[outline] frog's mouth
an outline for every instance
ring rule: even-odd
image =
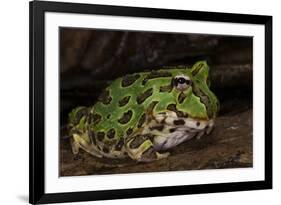
[[[192,118],[179,117],[173,112],[169,112],[165,113],[160,113],[155,116],[155,122],[150,123],[149,128],[151,133],[155,133],[157,137],[154,140],[156,150],[165,150],[175,146],[185,141],[195,137],[199,139],[204,135],[208,135],[213,130],[214,124],[214,119],[207,120],[203,120]],[[162,128],[160,136],[157,133],[159,130],[154,131],[154,128],[158,128],[161,126]]]

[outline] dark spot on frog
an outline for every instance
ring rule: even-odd
[[[109,153],[109,150],[105,145],[102,150],[104,153]]]
[[[86,122],[89,124],[91,124],[93,120],[93,114],[92,113],[88,113],[86,117]]]
[[[211,118],[212,118],[214,113],[213,112],[210,105],[210,101],[208,96],[204,95],[200,97],[200,101],[204,104],[205,104],[206,109],[207,111],[207,115]]]
[[[183,117],[187,118],[188,116],[188,114],[178,110],[179,109],[177,109],[175,104],[170,104],[167,106],[167,110],[168,110],[172,111],[176,113],[178,117]]]
[[[143,113],[138,122],[138,126],[137,124],[138,128],[142,127],[142,126],[146,120],[146,115],[147,114]]]
[[[115,137],[115,131],[112,127],[107,133],[107,138],[111,139]]]
[[[130,136],[132,134],[133,130],[132,128],[128,128],[126,132],[127,136]]]
[[[185,123],[185,121],[181,119],[177,120],[175,120],[173,121],[174,125],[184,125]]]
[[[80,121],[83,116],[87,115],[88,112],[86,107],[83,107],[77,111],[75,115],[74,122],[75,126],[77,123],[78,125]]]
[[[143,85],[145,85],[146,84],[148,80],[162,77],[170,77],[173,75],[169,72],[165,71],[159,71],[153,70],[143,79],[142,84]]]
[[[177,109],[175,104],[170,104],[167,106],[167,110],[174,111],[172,112],[177,112]]]
[[[166,122],[166,117],[167,119],[166,115],[160,122],[161,124],[165,124]]]
[[[211,77],[207,76],[206,83],[208,86],[209,87],[210,87],[211,81],[210,82],[210,78]]]
[[[107,116],[107,118],[108,120],[111,116],[109,113]]]
[[[89,113],[87,113],[86,118],[87,123],[90,124],[95,123],[95,124],[99,123],[99,122],[101,119],[102,118],[101,115],[97,114]]]
[[[198,122],[197,121],[196,126],[200,126],[200,122]]]
[[[181,92],[178,97],[178,101],[180,104],[183,103],[184,99],[185,101],[186,95],[182,92]]]
[[[141,75],[137,74],[135,75],[128,75],[124,76],[121,83],[122,87],[127,87],[133,84],[140,76]]]
[[[119,106],[121,107],[126,105],[129,101],[131,97],[132,96],[127,96],[125,97],[120,100],[119,101]]]
[[[153,118],[156,122],[157,121],[153,115],[153,111],[155,107],[158,103],[158,101],[154,101],[150,103],[147,109],[147,113],[146,111],[147,115],[147,119],[145,120],[149,123]]]
[[[153,130],[163,131],[164,127],[164,125],[155,125],[157,126],[150,127],[151,132]]]
[[[204,104],[206,107],[208,116],[211,117],[212,117],[213,113],[210,106],[210,100],[208,96],[204,94],[205,93],[201,91],[200,88],[196,87],[198,86],[193,86],[192,89],[193,89],[193,93],[198,97],[200,98],[200,102]]]
[[[203,65],[201,62],[198,66],[197,64],[197,67],[192,70],[192,75],[195,76],[200,70],[203,66]]]
[[[160,86],[160,88],[159,92],[171,92],[173,87],[171,85],[167,85],[165,86]]]
[[[148,89],[143,93],[138,96],[137,97],[137,103],[140,104],[144,102],[147,98],[151,96],[153,92],[153,88],[150,88]]]
[[[90,139],[92,144],[96,145],[96,141],[95,134],[92,130],[89,130],[88,133]]]
[[[124,138],[120,138],[120,139],[116,145],[115,148],[116,151],[121,151],[121,150],[124,145]]]
[[[97,114],[93,114],[91,118],[93,118],[91,120],[94,124],[98,124],[100,122],[102,117],[100,116],[102,115]]]
[[[176,131],[176,128],[173,128],[169,129],[169,132],[172,133]]]
[[[151,140],[153,137],[153,135],[151,134],[145,134],[143,135],[137,135],[129,142],[129,146],[131,149],[135,149],[137,148],[143,143],[147,140]]]
[[[104,141],[104,145],[108,146],[106,147],[111,147],[115,145],[116,145],[117,141],[115,138],[113,139]]]
[[[119,119],[118,120],[119,123],[124,124],[128,123],[132,117],[133,113],[131,110],[128,110],[128,111],[124,113],[122,117]]]
[[[104,139],[105,133],[103,132],[98,132],[97,135],[97,139],[102,142]]]
[[[98,98],[98,100],[102,102],[102,103],[106,105],[110,103],[112,99],[112,96],[111,98],[110,94],[108,90],[104,90]]]

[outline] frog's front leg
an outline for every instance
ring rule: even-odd
[[[74,133],[71,140],[72,151],[74,155],[78,155],[79,151],[80,148],[84,150],[90,154],[99,158],[103,157],[102,156],[99,152],[96,147],[91,141],[88,133],[84,133],[80,134]]]
[[[127,141],[126,146],[126,150],[129,156],[133,159],[137,161],[144,162],[149,162],[165,158],[169,156],[169,152],[164,153],[160,153],[155,150],[154,147],[152,140],[153,139],[153,135],[149,134],[139,134],[132,137]]]

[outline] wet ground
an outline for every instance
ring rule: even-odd
[[[169,171],[189,170],[212,169],[247,167],[252,167],[253,160],[252,145],[252,109],[242,109],[238,112],[230,113],[221,116],[217,118],[215,128],[211,134],[200,139],[192,139],[170,150],[171,155],[168,158],[149,163],[137,163],[129,159],[123,160],[101,159],[96,158],[81,150],[79,157],[74,157],[71,150],[69,139],[60,139],[60,176],[67,176],[88,175],[99,174],[131,173],[146,172]]]

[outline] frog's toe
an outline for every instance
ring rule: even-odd
[[[138,135],[127,143],[127,151],[130,157],[135,160],[139,162],[149,162],[154,161],[165,158],[169,156],[169,153],[160,153],[156,151],[151,140],[146,137],[145,135],[141,136]]]
[[[80,147],[78,141],[73,138],[70,138],[70,142],[72,150],[72,152],[76,157],[79,153],[79,149]]]
[[[73,134],[73,137],[71,141],[72,149],[73,154],[76,155],[79,153],[79,149],[81,148],[83,150],[96,157],[101,158],[102,156],[95,146],[86,140],[85,139],[86,135],[82,136],[81,136],[77,134]]]
[[[146,151],[142,153],[138,160],[138,161],[143,162],[148,162],[157,160],[157,152],[154,152],[156,151],[152,148],[154,147],[150,147],[150,148],[146,150]]]
[[[161,153],[156,152],[158,161],[160,159],[166,158],[171,154],[169,152]]]
[[[160,153],[156,151],[151,147],[152,148],[150,148],[143,153],[142,154],[139,160],[137,161],[144,162],[149,162],[158,160],[166,158],[171,154],[169,152],[161,153]]]

